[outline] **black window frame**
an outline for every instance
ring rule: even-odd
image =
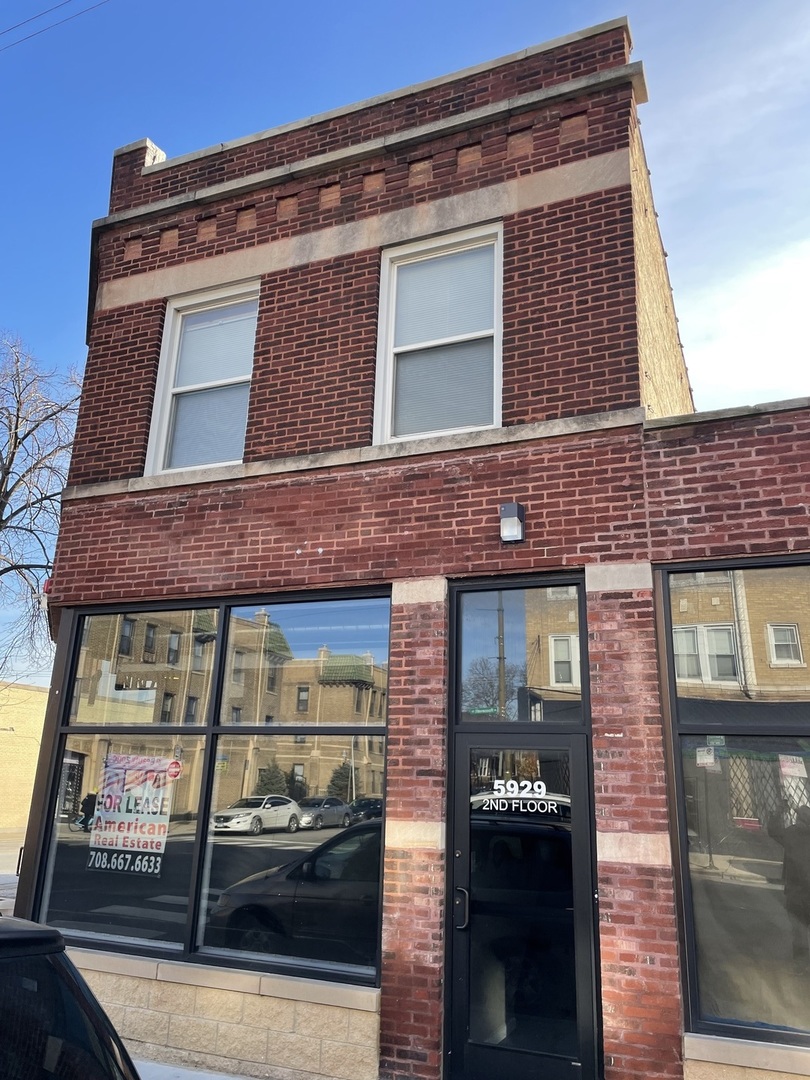
[[[669,775],[675,890],[679,924],[679,935],[683,951],[682,978],[685,1033],[779,1045],[810,1046],[810,1033],[791,1027],[778,1028],[755,1023],[708,1020],[701,1016],[698,980],[698,950],[689,863],[685,781],[681,745],[683,736],[717,736],[810,738],[810,724],[792,718],[769,724],[740,718],[735,721],[716,722],[682,719],[678,705],[673,630],[678,629],[672,618],[672,600],[685,587],[710,586],[721,581],[719,576],[737,570],[747,571],[787,569],[791,567],[810,567],[810,552],[793,556],[768,556],[660,564],[654,566],[654,592],[657,611],[659,651],[664,663],[661,672],[667,765]],[[673,586],[673,579],[680,574],[694,574],[696,580]],[[713,578],[699,575],[718,575]]]
[[[63,608],[52,685],[68,688],[74,685],[81,647],[86,641],[91,616],[134,616],[150,612],[216,610],[217,624],[211,670],[213,687],[204,717],[198,711],[195,724],[184,724],[185,712],[168,724],[122,724],[111,729],[109,725],[76,723],[71,711],[71,694],[51,695],[42,743],[50,749],[47,773],[40,772],[37,781],[39,794],[29,824],[32,858],[24,863],[18,895],[20,911],[27,917],[38,919],[44,902],[50,850],[54,842],[53,819],[59,793],[58,786],[68,737],[79,735],[106,735],[113,729],[117,735],[139,738],[160,734],[178,735],[179,729],[204,739],[204,755],[189,885],[190,902],[182,950],[161,948],[159,943],[145,939],[139,942],[115,941],[78,929],[61,931],[69,945],[123,955],[146,956],[187,963],[289,975],[291,966],[268,959],[227,955],[197,942],[203,887],[204,866],[214,786],[218,735],[250,732],[293,736],[297,734],[373,735],[385,743],[387,732],[387,711],[375,724],[343,723],[320,726],[306,714],[296,723],[277,725],[269,714],[263,723],[247,726],[228,723],[220,715],[228,673],[228,624],[231,613],[246,605],[265,604],[284,605],[379,600],[387,602],[387,638],[389,653],[391,640],[391,590],[387,586],[369,589],[337,589],[215,597],[196,597],[178,601],[133,601]],[[300,977],[367,986],[380,986],[381,956],[379,944],[373,975],[350,971],[328,961],[309,963],[299,972]],[[175,658],[167,649],[167,663],[178,664],[182,661],[182,631],[171,628],[178,642]],[[383,771],[383,791],[387,769],[387,745]],[[379,901],[382,908],[382,866]]]

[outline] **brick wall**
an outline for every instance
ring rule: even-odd
[[[111,212],[177,195],[334,150],[349,143],[356,144],[407,128],[423,125],[543,87],[552,86],[628,63],[629,43],[626,28],[619,26],[606,32],[545,51],[521,57],[508,64],[499,65],[384,100],[344,112],[336,116],[247,143],[141,175],[144,157],[142,148],[116,156],[110,203]]]
[[[640,402],[635,321],[632,209],[629,190],[563,201],[541,210],[512,215],[504,221],[503,426],[630,407]],[[373,435],[380,254],[377,249],[265,275],[262,282],[245,461],[254,461],[369,445]],[[129,478],[143,473],[163,324],[164,303],[150,302],[98,313],[94,322],[70,480],[74,484]]]
[[[69,475],[69,484],[92,483],[143,475],[160,352],[165,309],[165,301],[135,305],[101,313],[94,318]]]
[[[379,151],[363,162],[326,167],[307,177],[258,184],[256,190],[167,211],[143,221],[106,226],[99,241],[99,282],[178,265],[192,259],[217,255],[401,209],[514,179],[530,170],[547,169],[628,146],[632,93],[629,86],[540,108],[465,131],[423,139],[408,149]],[[587,125],[572,138],[566,136],[565,118],[575,115],[587,117]]]
[[[419,831],[421,822],[440,827],[445,818],[447,764],[446,685],[447,615],[446,602],[424,602],[392,605],[386,788],[386,839],[382,936],[381,1075],[402,1078],[440,1075],[444,956],[443,945],[445,882],[445,853],[441,844],[427,845],[430,830]]]
[[[810,550],[810,411],[806,407],[769,413],[652,428],[645,436],[645,471],[649,511],[651,548],[655,559],[666,560],[802,552]]]
[[[646,1080],[681,1077],[681,1015],[676,917],[672,866],[652,864],[649,851],[668,848],[669,821],[652,597],[650,590],[588,593],[588,640],[593,738],[594,796],[598,841],[607,832],[624,858],[600,851],[598,874],[602,1007],[606,1080]]]
[[[502,447],[306,473],[255,477],[241,481],[65,501],[51,604],[176,597],[377,582],[435,574],[459,576],[580,566],[592,560],[622,560],[646,552],[640,435],[637,428]],[[503,548],[497,539],[499,504],[516,497],[527,506],[527,543]]]

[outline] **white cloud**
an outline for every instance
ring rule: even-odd
[[[810,331],[808,324],[810,269],[810,238],[794,244],[704,290],[675,294],[687,363],[698,409],[705,410],[810,396]]]

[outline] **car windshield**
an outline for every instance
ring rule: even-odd
[[[2,1018],[2,1035],[0,1039],[0,1074],[3,1078],[80,1077],[84,1080],[134,1080],[126,1064],[114,1060],[112,1048],[89,1012],[85,997],[74,981],[66,963],[59,954],[0,959],[0,1014]]]
[[[228,809],[253,808],[257,808],[261,806],[264,801],[263,797],[254,797],[241,799],[229,806]]]
[[[299,805],[302,807],[317,807],[323,805],[325,798],[311,797],[299,801]]]

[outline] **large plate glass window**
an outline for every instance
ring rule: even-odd
[[[690,989],[691,1018],[693,1029],[753,1038],[769,1037],[810,1042],[810,678],[802,659],[810,631],[810,566],[785,565],[669,574],[669,616],[680,767],[682,828],[687,851],[685,888],[692,963]]]
[[[501,230],[491,227],[415,244],[384,253],[382,271],[375,442],[446,432],[491,427],[500,423],[501,362]]]
[[[51,852],[41,919],[64,930],[87,933],[107,939],[151,942],[163,948],[181,949],[189,906],[195,829],[200,797],[205,740],[201,734],[154,735],[145,730],[135,735],[110,730],[102,735],[71,735],[65,740],[53,822]]]
[[[62,718],[61,752],[40,917],[81,938],[147,943],[152,950],[234,956],[246,963],[373,983],[378,961],[390,600],[377,596],[185,609],[157,609],[91,613],[78,619],[70,700]]]

